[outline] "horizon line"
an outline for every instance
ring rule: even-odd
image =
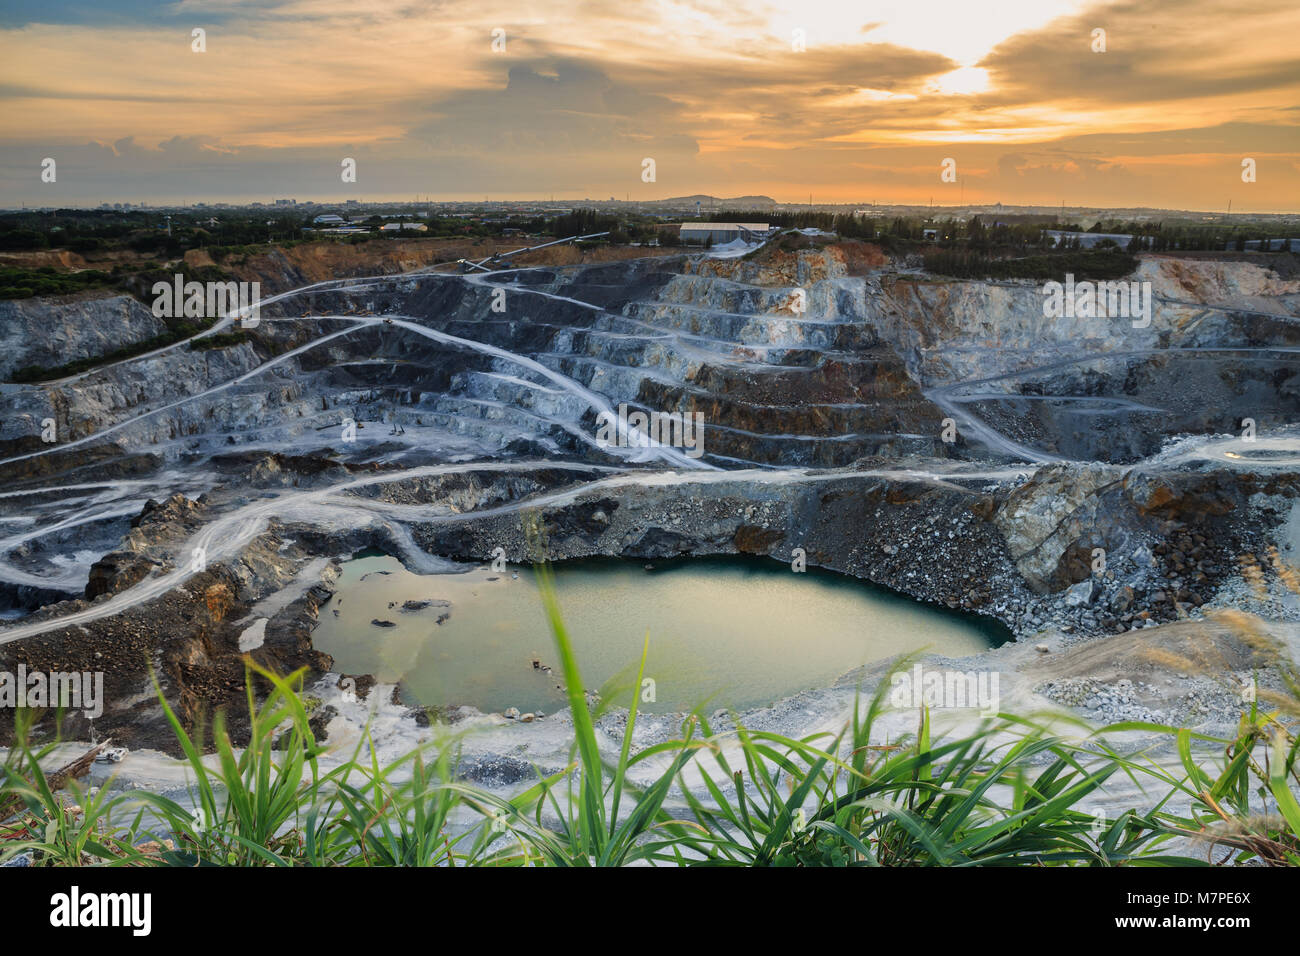
[[[272,208],[291,209],[298,205],[344,206],[350,201],[361,205],[404,205],[421,206],[451,204],[539,204],[544,205],[586,203],[601,205],[647,206],[700,197],[719,204],[746,198],[764,199],[776,206],[813,208],[830,207],[931,209],[935,211],[986,208],[1105,212],[1112,211],[1144,211],[1222,217],[1247,216],[1279,216],[1300,215],[1300,208],[1264,210],[1238,209],[1234,211],[1155,206],[984,202],[961,202],[954,204],[908,201],[851,200],[816,202],[783,201],[764,195],[721,197],[703,193],[686,193],[657,199],[579,198],[552,198],[544,196],[529,196],[525,198],[456,198],[427,196],[362,199],[355,197],[332,199],[279,197],[292,200],[291,204],[277,206],[277,199],[178,199],[160,200],[118,199],[78,200],[60,204],[19,201],[21,205],[9,205],[0,199],[0,211],[13,212],[59,209],[101,211],[102,206],[127,205],[144,209],[215,207],[218,203],[231,208],[251,207],[256,204]],[[756,208],[737,205],[737,209]]]

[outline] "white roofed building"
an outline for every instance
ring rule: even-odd
[[[684,242],[693,241],[702,242],[710,240],[716,244],[730,242],[740,238],[756,241],[767,238],[771,228],[768,223],[683,223],[680,227],[679,237]]]

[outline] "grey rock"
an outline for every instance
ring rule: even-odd
[[[1093,599],[1094,593],[1094,583],[1090,578],[1073,585],[1066,590],[1063,600],[1064,604],[1069,607],[1080,607],[1090,603]]]

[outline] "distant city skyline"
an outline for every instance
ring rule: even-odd
[[[553,0],[529,7],[503,2],[346,2],[342,0],[184,0],[163,5],[127,0],[108,9],[73,0],[13,0],[0,14],[0,106],[0,206],[94,206],[103,202],[243,204],[290,196],[320,202],[482,201],[656,201],[689,194],[768,196],[781,203],[966,206],[973,205],[1163,209],[1225,213],[1300,213],[1300,11],[1292,5],[1199,0],[1010,0],[995,6],[957,2],[727,4],[713,0],[634,0],[607,7],[578,0]],[[356,182],[344,181],[345,160],[355,161]],[[53,182],[41,180],[46,160],[54,160]]]
[[[469,207],[500,206],[537,209],[611,206],[610,197],[553,198],[533,196],[517,198],[443,198],[419,196],[384,199],[297,199],[287,203],[274,198],[251,200],[115,200],[53,205],[30,203],[0,206],[3,211],[74,209],[128,211],[182,209],[201,211],[264,209],[269,212],[293,210],[300,207],[315,210],[361,211],[367,208],[464,206]],[[811,208],[844,210],[886,216],[898,211],[932,210],[936,216],[1004,211],[1007,215],[1064,213],[1066,217],[1128,218],[1154,214],[1165,216],[1193,216],[1227,220],[1277,217],[1300,220],[1300,212],[1197,209],[1179,209],[1162,207],[992,203],[967,203],[963,205],[943,205],[936,203],[893,203],[853,200],[842,202],[814,202]],[[673,209],[686,218],[691,206],[677,201],[689,197],[663,197],[629,202],[618,198],[612,202],[649,211]],[[728,201],[769,198],[755,197],[713,197],[714,202],[700,207],[702,215],[728,211],[760,212],[768,206]],[[810,207],[807,201],[786,203],[772,200],[772,209],[788,212]]]

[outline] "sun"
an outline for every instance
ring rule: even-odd
[[[987,70],[977,67],[968,66],[951,71],[936,78],[931,88],[932,92],[949,95],[969,95],[985,92],[989,87],[989,76]]]

